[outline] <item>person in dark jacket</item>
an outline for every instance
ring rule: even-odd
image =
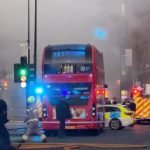
[[[116,98],[117,97],[113,97],[112,104],[116,105],[117,103],[118,105],[118,102]]]
[[[123,102],[123,103],[121,104],[126,105],[128,106],[130,103],[129,99],[127,97]]]
[[[7,115],[7,106],[6,102],[2,99],[0,99],[0,142],[4,144],[2,145],[7,145],[8,147],[11,146],[10,140],[10,136],[6,127],[5,128],[5,124],[8,122]]]
[[[136,105],[133,101],[130,101],[129,105],[128,103],[128,106],[131,110],[135,112],[136,110]]]
[[[105,101],[106,105],[111,105],[111,101],[107,98],[105,98]]]
[[[70,110],[69,105],[66,101],[64,97],[61,99],[60,100],[56,106],[56,117],[58,121],[59,119],[60,124],[58,134],[58,135],[61,139],[64,135],[65,125],[65,119],[68,119],[72,117],[71,114]]]

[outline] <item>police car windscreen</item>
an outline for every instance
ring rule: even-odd
[[[47,94],[49,101],[52,106],[56,106],[59,101],[63,96],[67,102],[68,102],[70,106],[83,106],[87,105],[89,99],[91,88],[91,83],[56,83],[54,84],[48,84],[46,85],[47,89],[45,90],[47,90]]]

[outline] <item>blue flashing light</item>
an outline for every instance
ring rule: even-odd
[[[51,85],[48,85],[45,87],[50,88],[51,88]]]
[[[63,90],[62,93],[63,95],[67,95],[68,92],[65,90]]]
[[[95,34],[98,39],[103,40],[107,39],[107,35],[108,37],[107,32],[107,31],[101,28],[96,28],[95,30]]]
[[[43,92],[43,88],[41,87],[37,87],[35,90],[36,94],[42,94]]]
[[[80,92],[76,90],[73,90],[73,94],[78,95],[80,94]]]
[[[71,97],[67,96],[66,95],[65,99],[69,99]]]

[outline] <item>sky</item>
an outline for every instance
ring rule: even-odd
[[[149,0],[80,0],[38,0],[37,17],[37,45],[38,63],[38,67],[40,70],[42,54],[42,49],[46,46],[50,44],[85,43],[85,44],[89,43],[95,45],[100,52],[101,50],[104,54],[104,62],[105,68],[106,82],[110,87],[112,92],[112,96],[118,94],[119,87],[116,85],[116,81],[120,79],[120,64],[122,57],[120,56],[120,52],[122,48],[122,42],[123,44],[126,37],[126,41],[130,43],[130,39],[133,39],[131,34],[137,32],[138,30],[142,31],[142,28],[141,28],[146,21],[149,16],[147,15],[150,10]],[[23,46],[19,45],[27,40],[27,0],[0,0],[0,68],[1,72],[5,72],[5,74],[13,74],[13,64],[19,62],[20,56],[27,54],[27,49]],[[33,62],[34,26],[34,0],[30,0],[30,20],[31,38],[30,36],[31,44],[31,62]],[[125,48],[130,48],[130,44]],[[4,75],[0,72],[0,76]],[[145,28],[147,27],[145,24]]]

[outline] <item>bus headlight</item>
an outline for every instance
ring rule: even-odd
[[[43,117],[46,117],[48,115],[45,113],[44,112]]]

